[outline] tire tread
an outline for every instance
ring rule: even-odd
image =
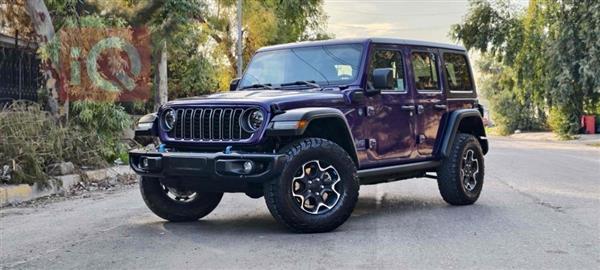
[[[149,209],[158,216],[166,220],[173,222],[184,222],[195,221],[208,215],[216,208],[222,199],[223,193],[199,193],[198,196],[201,196],[197,200],[192,202],[186,207],[183,205],[175,205],[176,202],[168,200],[172,200],[164,194],[161,194],[163,188],[160,185],[160,181],[156,178],[149,178],[143,177],[140,181],[140,188],[143,200]]]
[[[463,150],[468,144],[473,143],[476,145],[478,153],[482,153],[481,147],[477,139],[473,135],[464,133],[458,133],[454,142],[449,156],[443,160],[441,165],[438,169],[437,173],[438,177],[438,187],[443,200],[452,205],[467,205],[472,204],[477,200],[479,196],[472,198],[467,197],[460,188],[461,183],[456,181],[461,181],[457,176],[459,169],[460,159],[462,159]],[[482,168],[481,169],[483,172],[483,164],[481,164]]]

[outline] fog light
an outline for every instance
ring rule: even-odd
[[[252,172],[252,171],[254,168],[254,162],[250,161],[245,161],[243,165],[243,167],[244,173],[248,174],[248,173]]]

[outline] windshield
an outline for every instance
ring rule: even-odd
[[[316,83],[320,85],[339,85],[353,82],[356,78],[359,70],[362,51],[362,44],[345,44],[343,45],[331,45],[294,48],[260,52],[255,55],[249,65],[240,83],[240,89],[254,85],[271,85],[275,86],[288,83],[303,81]]]

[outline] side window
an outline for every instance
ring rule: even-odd
[[[394,88],[389,90],[391,90],[402,92],[406,91],[405,83],[405,74],[404,70],[403,59],[401,51],[377,49],[374,52],[370,60],[368,74],[367,87],[373,90],[373,80],[372,76],[374,69],[379,68],[391,68],[394,72],[393,71],[394,81]]]
[[[469,69],[465,55],[452,53],[444,53],[443,57],[444,61],[444,66],[447,76],[447,84],[449,89],[457,91],[473,91],[473,86],[470,74],[469,73]]]
[[[438,76],[438,72],[436,62],[436,56],[434,53],[426,52],[413,52],[411,55],[411,59],[413,70],[415,83],[417,90],[440,90]]]

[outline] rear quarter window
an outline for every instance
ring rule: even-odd
[[[450,91],[473,91],[473,85],[468,63],[466,56],[462,54],[450,53],[444,53],[443,56],[444,63],[444,67],[446,74],[446,82]]]

